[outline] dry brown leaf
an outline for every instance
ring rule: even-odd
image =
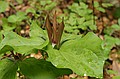
[[[120,68],[119,64],[117,60],[113,60],[112,67],[113,70],[117,72],[118,73],[114,75],[120,75]]]

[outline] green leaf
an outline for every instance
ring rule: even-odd
[[[70,13],[68,15],[70,16],[66,16],[65,14],[66,19],[65,20],[65,30],[70,33],[74,33],[78,34],[79,33],[79,29],[85,30],[89,28],[88,27],[92,30],[96,30],[96,27],[93,23],[93,19],[92,10],[88,9],[88,7],[85,3],[81,2],[79,4],[77,3],[73,3],[72,5],[68,6],[68,9],[71,10],[67,13]]]
[[[41,49],[47,45],[49,41],[48,40],[45,36],[45,35],[42,29],[37,25],[35,21],[33,21],[31,25],[30,38],[28,39],[29,38],[24,38],[20,36],[13,32],[5,32],[3,33],[5,37],[0,44],[0,53],[4,53],[8,51],[14,50],[15,51],[23,54],[24,53],[28,53],[26,54],[32,53],[30,52],[34,49]]]
[[[64,68],[60,69],[59,67],[59,69],[53,66],[50,62],[43,60],[38,60],[34,58],[28,58],[19,63],[20,69],[20,70],[22,73],[23,74],[27,77],[31,79],[54,79],[59,76],[66,74],[70,74],[73,72],[69,69],[64,69],[66,68],[62,69]]]
[[[120,17],[118,20],[118,24],[120,25]]]
[[[0,1],[0,13],[5,11],[8,7],[8,3],[5,1]]]
[[[36,13],[36,12],[34,8],[29,8],[26,10],[26,14],[30,12],[34,14]]]
[[[89,28],[92,30],[97,30],[97,26],[95,25],[89,25]]]
[[[100,6],[98,2],[96,1],[94,1],[94,7],[98,8]]]
[[[16,28],[16,25],[14,24],[10,25],[8,22],[7,18],[2,18],[2,22],[3,22],[2,26],[4,31],[11,31]]]
[[[42,37],[42,38],[46,39],[45,34],[42,29],[43,28],[40,28],[36,22],[37,21],[32,21],[31,25],[30,26],[30,31],[31,29],[30,33],[30,37],[33,38],[38,38]]]
[[[120,26],[118,24],[114,24],[110,27],[114,30],[112,31],[119,30],[120,30]]]
[[[29,38],[24,38],[20,36],[13,32],[6,32],[4,33],[5,37],[0,44],[0,53],[3,53],[9,51],[5,49],[9,49],[5,47],[6,45],[9,46],[14,49],[14,51],[24,54],[25,53],[29,54],[27,53],[32,53],[29,51],[32,51],[34,49],[41,49],[47,45],[48,44],[48,40],[44,39],[43,38],[39,36],[39,40],[38,38],[33,38],[27,39]],[[37,34],[37,31],[36,32]],[[2,52],[3,51],[5,52]]]
[[[94,19],[93,18],[93,15],[87,15],[85,16],[84,16],[87,21],[90,20]]]
[[[73,70],[73,71],[79,75],[85,75],[93,77],[97,77],[99,78],[103,77],[103,68],[104,62],[106,58],[107,57],[103,57],[109,52],[103,53],[102,45],[101,47],[102,43],[102,40],[96,36],[96,35],[91,32],[89,33],[85,36],[82,38],[78,38],[74,40],[71,40],[66,42],[61,46],[60,50],[56,50],[49,46],[47,52],[48,52],[48,56],[49,56],[48,60],[52,62],[52,64],[56,66],[56,67],[63,68],[69,68]]]
[[[6,59],[2,59],[4,60],[0,60],[0,79],[15,79],[16,78],[16,74],[17,68],[18,68],[16,63],[9,59],[10,60]]]
[[[79,11],[79,7],[78,3],[74,3],[70,6],[67,7],[72,11],[75,12]]]
[[[71,33],[72,31],[73,33],[73,28],[71,28],[72,26],[68,24],[65,24],[65,28],[64,28],[66,31]]]
[[[23,12],[19,11],[19,13],[18,11],[16,15],[17,17],[17,21],[20,22],[25,19],[26,19],[25,12]]]
[[[85,20],[85,18],[83,17],[81,18],[77,18],[78,25],[79,24],[83,24],[83,23]]]
[[[13,51],[14,50],[11,46],[7,45],[5,45],[0,51],[0,53],[4,53],[8,51]]]
[[[113,6],[113,4],[109,3],[102,3],[102,6],[106,8]]]
[[[87,6],[84,2],[80,2],[80,4],[81,8],[86,9],[88,8],[88,4]]]
[[[96,9],[102,12],[105,12],[105,9],[101,7],[99,7]]]
[[[76,25],[76,19],[71,17],[70,17],[68,21],[69,24],[73,26],[74,25]]]
[[[120,30],[120,26],[118,24],[114,24],[110,27],[105,28],[104,33],[108,35],[114,34],[113,33],[114,31],[119,30]]]
[[[81,25],[78,26],[78,27],[83,30],[86,30],[88,28],[83,24]]]
[[[113,76],[113,78],[111,79],[120,79],[120,76]]]
[[[97,28],[94,24],[93,20],[89,20],[83,23],[83,24],[78,27],[81,27],[83,29],[87,29],[88,26],[91,30],[96,30]]]
[[[50,3],[49,5],[45,6],[45,10],[52,10],[56,5],[56,3],[54,2]]]
[[[106,35],[103,37],[105,38],[104,43],[104,49],[103,53],[105,53],[105,57],[109,57],[108,56],[109,53],[106,52],[110,52],[112,48],[116,45],[120,45],[120,39],[116,38]]]
[[[105,43],[107,49],[111,49],[112,47],[116,45],[120,45],[120,39],[116,38],[106,35],[103,37],[105,37],[105,41],[104,39]]]
[[[23,0],[15,0],[20,4],[24,3],[23,2]]]
[[[0,32],[0,43],[2,41],[3,37],[2,32]]]
[[[81,35],[71,34],[63,33],[61,41],[64,42],[64,41],[73,40],[77,38],[78,38],[82,37],[82,33]]]
[[[107,73],[110,74],[117,74],[117,72],[113,70],[107,70]]]
[[[117,7],[114,12],[113,15],[115,18],[120,18],[120,7]]]
[[[18,18],[17,19],[16,15],[12,15],[8,17],[8,22],[15,23],[16,23]]]
[[[25,19],[26,19],[25,12],[22,12],[20,11],[15,14],[17,15],[12,15],[8,17],[8,22],[14,23],[19,22],[20,22]]]
[[[81,9],[83,10],[81,10],[78,12],[79,16],[86,17],[84,16],[88,15],[88,12],[86,8],[86,10]]]
[[[45,6],[47,4],[49,4],[53,1],[49,0],[45,1],[43,0],[38,1],[40,2],[40,5]]]

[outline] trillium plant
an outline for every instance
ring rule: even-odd
[[[50,43],[54,44],[53,45],[53,48],[55,44],[56,45],[58,49],[60,45],[60,42],[63,31],[64,27],[63,19],[62,22],[59,24],[58,25],[56,18],[57,20],[56,12],[53,19],[53,24],[50,22],[49,15],[46,17],[46,23],[45,24],[47,31]]]
[[[52,22],[50,19],[50,15],[47,15],[45,23],[46,30],[44,30],[38,26],[37,22],[35,20],[31,21],[30,29],[29,38],[24,38],[12,31],[1,31],[0,34],[1,41],[0,46],[0,58],[1,56],[0,65],[0,79],[17,79],[17,74],[22,75],[27,79],[55,79],[60,76],[72,74],[73,72],[79,75],[84,76],[88,76],[100,78],[103,78],[103,66],[105,61],[108,57],[108,54],[110,50],[112,44],[110,45],[105,41],[101,40],[97,35],[92,32],[89,32],[85,35],[81,35],[67,34],[63,32],[64,26],[64,20],[63,18],[61,23],[58,23],[56,19],[57,17],[56,13],[55,13]],[[31,52],[32,53],[37,53],[39,50],[41,53],[43,58],[39,59],[33,58],[35,57],[30,57]]]

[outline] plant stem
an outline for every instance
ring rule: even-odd
[[[16,57],[13,51],[10,51],[14,58],[16,61]]]

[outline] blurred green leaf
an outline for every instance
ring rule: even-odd
[[[110,27],[114,29],[112,30],[120,30],[120,25],[116,24],[114,24]]]
[[[97,26],[95,25],[91,25],[88,27],[92,30],[97,30]]]
[[[105,46],[104,50],[105,48],[105,52],[110,52],[110,49],[116,45],[120,45],[120,39],[116,38],[106,35],[103,37],[105,38],[104,42]]]
[[[3,35],[1,31],[0,33],[0,43],[2,41],[3,37]]]
[[[40,37],[45,38],[43,39],[47,39],[44,32],[42,28],[39,27],[36,21],[32,21],[31,25],[30,26],[30,31],[31,29],[30,33],[30,37],[33,39],[37,38],[40,39]]]
[[[26,16],[25,12],[19,11],[18,11],[16,15],[17,17],[17,21],[19,22],[25,19],[26,19],[26,18],[25,14]]]
[[[110,27],[105,28],[104,33],[108,35],[110,35],[115,31],[120,30],[120,25],[116,24],[114,24]]]
[[[2,26],[4,31],[11,31],[16,28],[16,24],[9,24],[7,18],[2,18],[2,22],[3,22]],[[11,19],[12,19],[12,18],[11,17]]]
[[[24,3],[23,2],[23,0],[15,0],[20,4]]]
[[[96,9],[102,12],[105,12],[105,9],[101,7],[99,7]]]
[[[83,18],[77,18],[77,23],[79,24],[83,24],[85,20],[84,16]]]
[[[12,15],[8,17],[8,22],[14,23],[19,22],[20,22],[25,19],[26,19],[25,12],[22,12],[20,11],[15,14],[17,15]]]
[[[40,0],[40,4],[44,6],[51,3],[52,1],[51,0],[43,1],[45,0]]]
[[[61,76],[65,74],[70,74],[73,72],[69,69],[63,68],[57,68],[50,63],[50,62],[43,60],[38,60],[34,58],[28,58],[23,61],[19,63],[20,69],[20,70],[22,73],[23,74],[28,78],[33,79],[54,79],[59,76]]]
[[[120,18],[120,7],[117,7],[114,12],[113,15],[115,18]]]
[[[117,74],[117,72],[112,70],[107,70],[107,73],[110,74]]]
[[[8,3],[5,1],[0,1],[0,14],[1,12],[5,12],[5,11],[8,7]]]
[[[119,27],[120,25],[120,19],[119,17],[118,21]]]
[[[98,8],[100,6],[98,2],[96,1],[94,1],[94,7]]]
[[[8,17],[8,22],[15,23],[16,23],[18,18],[17,19],[16,15],[12,15]]]
[[[36,13],[36,12],[34,8],[29,8],[26,10],[26,14],[30,12],[34,14]]]
[[[88,8],[88,5],[83,2],[78,3],[74,2],[72,5],[68,6],[68,8],[70,11],[68,15],[66,16],[67,15],[63,16],[66,18],[64,24],[65,22],[65,30],[68,32],[78,34],[80,30],[77,29],[87,30],[89,27],[91,31],[92,30],[96,30],[97,29],[94,23],[93,24],[93,19],[92,10]]]
[[[0,60],[0,79],[15,79],[16,77],[17,68],[18,68],[16,63],[9,59],[10,60],[6,59],[2,59],[4,60]]]
[[[106,8],[113,6],[113,4],[109,3],[102,3],[102,6]]]
[[[120,76],[113,76],[113,78],[111,79],[120,79]]]
[[[48,4],[45,8],[45,10],[52,10],[56,5],[55,1],[54,3],[53,1],[52,4],[51,2],[49,6]]]
[[[80,2],[81,9],[82,8],[87,9],[88,8],[88,4],[87,6],[84,2]]]

